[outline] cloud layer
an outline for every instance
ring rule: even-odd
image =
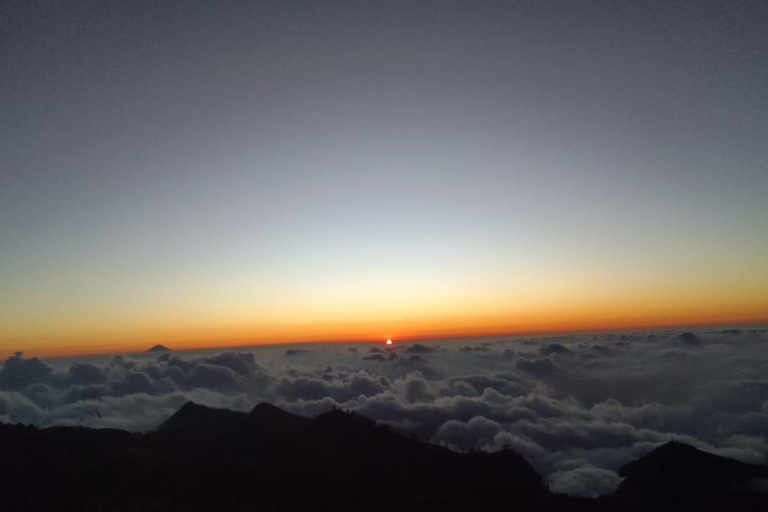
[[[17,354],[7,359],[0,369],[0,421],[52,425],[81,425],[145,431],[156,427],[189,399],[216,407],[247,410],[260,401],[270,401],[292,412],[312,416],[335,407],[352,410],[410,434],[460,450],[497,450],[508,445],[522,453],[544,475],[553,491],[588,496],[611,493],[620,481],[616,469],[670,439],[679,439],[707,450],[751,462],[768,464],[768,336],[761,330],[730,330],[692,333],[668,332],[584,335],[521,340],[475,341],[405,344],[390,350],[363,344],[354,346],[316,345],[270,353],[260,348],[226,352],[117,355],[108,359],[57,364]]]

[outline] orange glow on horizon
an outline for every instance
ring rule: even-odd
[[[575,292],[537,288],[531,290],[520,289],[515,293],[503,290],[485,294],[469,288],[464,292],[436,297],[380,294],[355,296],[355,300],[322,301],[319,297],[300,302],[278,302],[248,307],[246,303],[221,304],[204,315],[182,303],[178,310],[145,308],[139,313],[121,316],[95,315],[87,309],[83,317],[56,317],[43,314],[9,325],[0,334],[0,357],[4,358],[19,350],[28,355],[48,357],[123,352],[141,352],[158,343],[179,350],[311,342],[379,342],[390,339],[403,340],[458,337],[518,335],[614,330],[768,323],[768,295],[762,293],[762,286],[757,281],[754,287],[712,290],[690,286],[682,290],[671,288],[667,290],[651,286],[635,290],[597,285]]]
[[[0,340],[0,357],[4,358],[22,350],[26,356],[53,357],[130,352],[142,352],[159,342],[175,350],[190,350],[275,345],[294,343],[326,343],[375,342],[382,339],[380,332],[390,329],[375,322],[346,324],[305,326],[301,329],[273,328],[252,336],[239,329],[223,329],[218,337],[213,331],[197,337],[187,330],[170,331],[159,336],[146,333],[131,335],[122,334],[113,336],[97,335],[78,337],[79,343],[70,337],[57,339],[58,343],[52,343],[46,336],[36,339],[33,347],[25,348],[20,344],[13,346],[11,340]],[[463,322],[443,323],[441,328],[433,324],[420,325],[416,322],[401,322],[402,328],[395,333],[397,338],[404,341],[459,337],[508,336],[539,335],[620,330],[666,328],[683,328],[725,325],[756,325],[768,323],[768,316],[726,315],[709,314],[703,318],[699,315],[658,315],[647,318],[634,318],[629,315],[599,320],[588,318],[564,318],[559,321],[544,321],[535,317],[531,320],[512,323],[509,319],[487,318],[480,326],[470,321]],[[98,342],[94,338],[104,339],[108,337],[115,341],[110,343]],[[387,345],[391,345],[392,336],[385,336]]]

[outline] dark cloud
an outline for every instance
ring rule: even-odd
[[[482,352],[483,353],[490,352],[491,350],[488,345],[482,344],[484,345],[472,346],[464,346],[457,349],[459,352],[464,353]]]
[[[676,339],[684,345],[691,346],[699,346],[702,342],[700,338],[691,332],[684,332],[676,336]]]
[[[436,348],[416,343],[415,344],[404,347],[404,352],[408,353],[417,354],[424,354],[436,352]]]
[[[104,385],[88,385],[84,386],[76,385],[67,390],[66,401],[70,403],[81,401],[96,400],[104,396],[110,395],[111,391],[111,387]]]
[[[588,348],[591,350],[602,356],[607,356],[612,354],[612,349],[609,347],[602,345],[593,345]]]
[[[361,358],[361,360],[365,361],[384,362],[391,362],[400,358],[395,351],[389,351],[386,355],[378,352],[382,351],[377,351],[377,352]],[[414,358],[422,359],[417,356],[410,356],[404,360],[407,361]]]
[[[17,390],[36,382],[43,382],[50,378],[54,372],[52,368],[43,362],[38,358],[25,359],[22,352],[17,352],[5,361],[3,366],[0,370],[0,389],[9,390]]]
[[[165,379],[161,382],[153,379],[145,372],[131,370],[120,380],[112,384],[110,394],[118,396],[133,394],[138,393],[143,393],[152,395],[169,393],[177,390],[175,383],[169,379]]]
[[[296,356],[299,355],[306,354],[308,351],[301,349],[289,349],[284,352],[284,357]]]
[[[68,382],[74,385],[92,385],[103,384],[107,379],[101,368],[89,363],[82,363],[76,362],[69,368],[67,378]]]
[[[537,374],[544,374],[553,372],[557,370],[557,366],[547,357],[539,359],[533,359],[519,358],[514,361],[515,367],[525,372],[536,375]]]
[[[113,357],[109,364],[110,367],[115,368],[120,368],[129,369],[134,367],[138,365],[138,362],[130,359],[123,354],[118,354]],[[176,357],[176,360],[180,360],[180,358]]]
[[[539,354],[546,355],[556,354],[565,355],[572,355],[574,351],[560,344],[556,343],[553,343],[540,346]]]

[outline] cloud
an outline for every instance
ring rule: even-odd
[[[454,396],[458,395],[469,396],[479,396],[487,389],[491,389],[503,395],[510,396],[518,396],[530,393],[536,388],[531,382],[507,372],[497,372],[487,375],[466,375],[447,378],[442,384],[440,394],[444,396]]]
[[[5,362],[0,372],[0,389],[7,390],[18,390],[32,383],[39,382],[43,382],[53,375],[53,369],[44,363],[38,358],[25,359],[22,352],[16,352],[13,356],[9,357]]]
[[[408,402],[415,402],[419,401],[424,402],[431,402],[436,398],[431,392],[430,387],[428,383],[421,372],[415,372],[408,375],[403,381],[403,393],[404,399]]]
[[[275,385],[275,390],[282,399],[290,402],[320,400],[331,397],[337,404],[364,396],[373,396],[383,392],[389,388],[389,381],[385,378],[377,377],[361,371],[356,373],[338,372],[331,372],[331,375],[323,376],[316,373],[303,374],[296,376],[284,376],[278,379]]]
[[[123,355],[56,365],[18,353],[5,360],[0,368],[0,421],[52,425],[79,425],[144,431],[154,428],[189,399],[208,405],[245,411],[266,400],[299,414],[315,415],[335,407],[352,410],[394,428],[461,449],[499,450],[507,446],[519,451],[536,467],[554,491],[589,496],[609,493],[619,483],[617,468],[674,438],[710,451],[754,463],[768,463],[768,350],[764,331],[742,330],[738,332],[691,332],[696,342],[685,333],[669,331],[563,336],[505,343],[449,344],[442,350],[417,344],[386,351],[372,346],[358,360],[353,346],[339,352],[338,345],[313,345],[312,357],[300,357],[300,349],[277,350],[265,348],[202,354],[188,353]]]
[[[556,354],[563,355],[572,355],[574,352],[570,349],[558,343],[553,343],[540,346],[539,354],[546,355]]]
[[[501,425],[497,422],[486,418],[482,416],[476,416],[465,422],[454,420],[450,420],[441,425],[434,436],[436,440],[444,441],[448,444],[459,448],[466,449],[472,448],[486,444],[492,441],[496,435],[502,431]]]
[[[396,352],[392,351],[385,355],[381,353],[377,349],[377,352],[361,358],[361,360],[366,361],[383,362],[390,362],[398,359],[399,357]],[[408,361],[417,362],[417,360],[412,360],[412,358],[418,358],[419,360],[423,359],[416,356],[410,356],[405,360]]]
[[[76,362],[69,369],[67,373],[67,381],[73,385],[82,385],[82,386],[103,384],[107,379],[101,369],[93,364]]]
[[[215,389],[223,392],[240,390],[244,390],[248,381],[230,367],[217,365],[206,363],[199,363],[190,369],[186,377],[186,388],[193,388]]]
[[[676,336],[676,338],[681,344],[689,346],[698,346],[702,343],[699,337],[694,334],[695,333],[689,332],[684,332]]]
[[[154,395],[170,393],[177,390],[177,387],[173,381],[169,379],[165,379],[162,381],[158,381],[150,377],[147,373],[131,370],[120,380],[112,384],[110,394],[120,396],[138,393],[144,393]],[[196,367],[193,371],[197,371]]]
[[[436,352],[436,348],[416,343],[415,344],[407,346],[403,349],[405,353],[418,354],[424,354]]]
[[[545,358],[531,360],[524,358],[517,358],[514,363],[515,367],[525,372],[536,375],[537,374],[542,374],[551,373],[557,370],[558,368],[550,359],[545,357]]]
[[[259,366],[256,363],[254,354],[249,352],[242,353],[228,352],[224,352],[215,356],[202,359],[201,361],[209,364],[213,366],[222,366],[230,369],[234,372],[240,375],[247,375]]]
[[[0,419],[4,419],[5,422],[14,423],[32,423],[39,424],[44,414],[40,407],[27,397],[17,392],[10,392],[0,391]]]
[[[582,496],[594,498],[601,495],[612,494],[618,486],[622,479],[616,472],[587,465],[568,470],[556,472],[548,476],[547,481],[552,492],[566,494]]]
[[[467,354],[475,352],[479,352],[486,353],[491,351],[488,345],[482,344],[484,345],[472,346],[464,346],[457,349],[460,352]]]

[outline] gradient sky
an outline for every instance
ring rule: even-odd
[[[183,347],[239,343],[768,321],[768,12],[767,2],[425,2],[244,2],[7,2],[0,10],[0,352],[59,353],[146,347],[157,342]]]

